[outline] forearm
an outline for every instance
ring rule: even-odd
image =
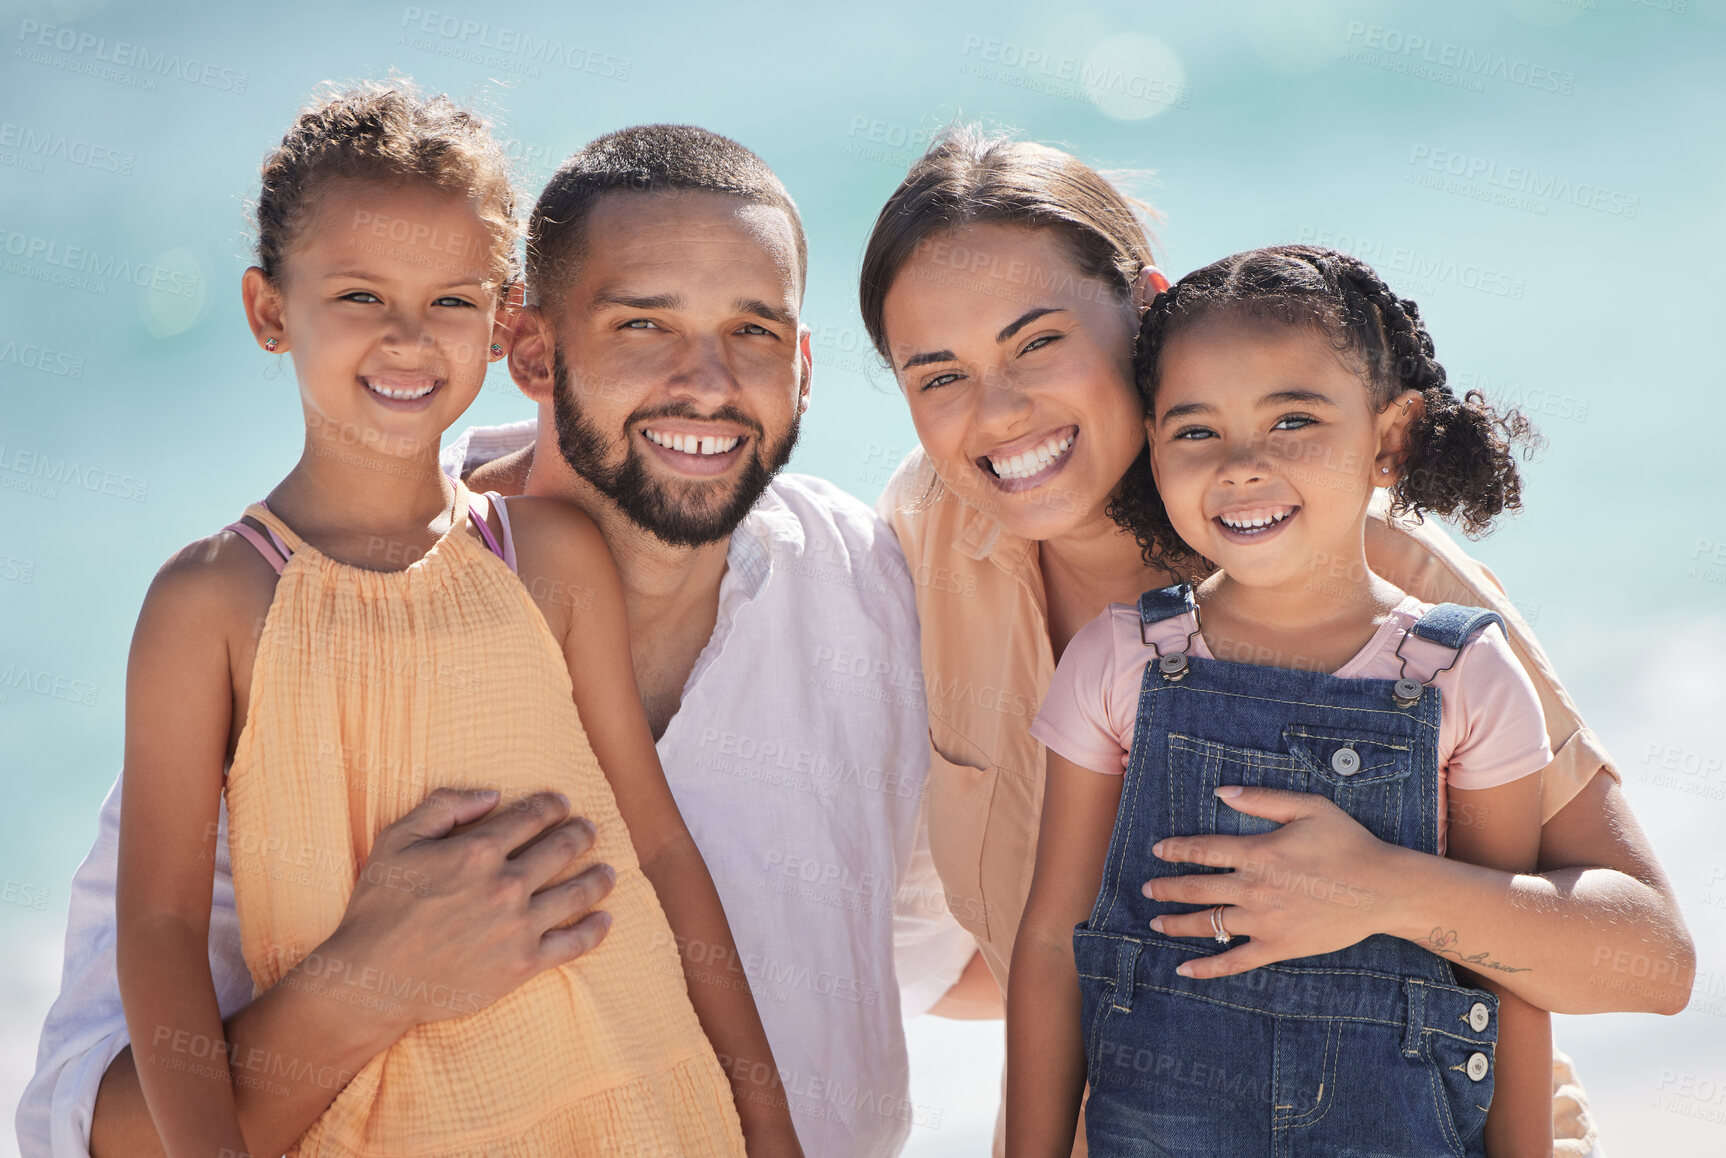
[[[1081,1030],[1081,1001],[1070,939],[1047,936],[1022,928],[1015,944],[1008,998],[1007,1107],[1006,1141],[1008,1158],[1065,1158],[1072,1151],[1085,1082],[1086,1069]]]
[[[696,1014],[729,1079],[750,1154],[797,1152],[788,1101],[716,888],[692,840],[667,841],[641,868],[655,889],[677,941],[688,992]]]
[[[311,981],[303,965],[227,1020],[225,1030],[234,1101],[243,1134],[258,1157],[282,1154],[317,1120],[353,1074],[398,1038],[404,1027],[362,1003],[369,991],[352,991],[322,966],[340,958],[341,949],[331,941],[317,950],[320,976]],[[117,1056],[102,1080],[92,1118],[91,1151],[93,1158],[154,1158],[165,1153],[143,1096],[132,1049]]]
[[[1463,970],[1470,982],[1483,986],[1499,995],[1498,1038],[1494,1060],[1494,1093],[1486,1125],[1485,1141],[1488,1158],[1549,1158],[1553,1149],[1552,1094],[1552,1044],[1550,1015],[1507,992],[1500,983]]]
[[[231,1086],[226,1038],[204,951],[207,930],[174,917],[134,918],[121,924],[118,963],[129,1036],[140,1045],[136,1060],[138,1082],[148,1116],[168,1152],[176,1155],[243,1154],[247,1149]]]
[[[1413,942],[1496,980],[1507,990],[1540,1009],[1573,1014],[1616,1011],[1677,1012],[1688,999],[1695,966],[1687,935],[1670,925],[1670,908],[1661,892],[1624,873],[1604,868],[1564,868],[1540,874],[1514,874],[1397,848],[1393,870],[1380,879],[1395,883],[1382,931]]]

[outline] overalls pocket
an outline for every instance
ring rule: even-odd
[[[1200,834],[1251,835],[1272,831],[1281,826],[1275,822],[1239,812],[1218,801],[1214,789],[1224,784],[1306,791],[1304,766],[1287,754],[1235,746],[1172,732],[1168,736],[1171,835],[1196,835]]]
[[[1308,791],[1325,795],[1382,841],[1418,847],[1407,839],[1404,791],[1419,788],[1411,779],[1414,766],[1412,745],[1407,739],[1372,734],[1355,729],[1339,730],[1292,724],[1284,728],[1284,739],[1292,758],[1299,762]]]

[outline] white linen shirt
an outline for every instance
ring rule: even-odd
[[[656,746],[674,797],[718,889],[808,1156],[898,1154],[914,1121],[935,1124],[938,1112],[910,1103],[903,1017],[924,1012],[952,985],[975,949],[971,938],[945,910],[921,812],[928,746],[915,604],[909,574],[892,531],[866,506],[822,479],[780,474],[731,537],[715,629],[686,682],[680,707]],[[36,1069],[16,1116],[22,1158],[87,1158],[90,1121],[101,1076],[128,1040],[116,977],[114,897],[120,793],[118,779],[103,805],[96,843],[73,879],[62,989],[45,1022]],[[211,970],[224,1017],[251,1000],[253,987],[240,948],[225,837],[219,842],[210,939]],[[533,441],[535,422],[468,430],[443,452],[444,470],[461,473]]]

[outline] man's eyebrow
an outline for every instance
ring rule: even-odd
[[[996,340],[998,344],[1010,339],[1031,322],[1045,315],[1057,312],[1065,312],[1057,307],[1040,307],[1029,310],[1002,329],[998,334]]]
[[[940,350],[931,352],[916,354],[907,359],[899,368],[903,370],[922,365],[942,362],[955,361],[957,357],[949,350]]]
[[[794,326],[798,319],[789,311],[769,304],[758,299],[750,298],[739,298],[734,303],[734,308],[741,312],[747,313],[786,326]]]
[[[596,294],[593,300],[594,307],[615,306],[631,309],[650,310],[676,310],[684,305],[681,295],[674,293],[638,296],[607,288]]]

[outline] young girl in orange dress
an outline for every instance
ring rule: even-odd
[[[225,1048],[176,1050],[173,1042],[224,1042],[205,952],[219,801],[224,796],[243,951],[259,992],[280,982],[321,989],[336,999],[444,1006],[464,1016],[420,1023],[350,1079],[293,1152],[302,1156],[744,1154],[800,1154],[778,1081],[735,1091],[714,1050],[737,1060],[732,1073],[776,1073],[748,987],[686,969],[678,945],[735,956],[721,904],[665,782],[637,694],[619,578],[601,535],[580,511],[552,500],[475,495],[437,469],[439,438],[477,396],[489,363],[506,355],[515,303],[516,206],[501,151],[484,122],[446,99],[373,83],[331,96],[304,111],[265,162],[257,209],[258,263],[243,276],[245,314],[261,347],[293,358],[307,428],[300,462],[235,524],[178,552],[161,570],[144,601],[130,657],[118,902],[120,983],[143,1091],[170,1156],[246,1154]],[[414,977],[329,978],[338,965],[306,958],[336,928],[377,833],[442,786],[496,789],[505,806],[539,792],[559,792],[597,828],[596,845],[569,875],[601,862],[615,870],[610,932],[596,948],[505,996],[421,992]]]

